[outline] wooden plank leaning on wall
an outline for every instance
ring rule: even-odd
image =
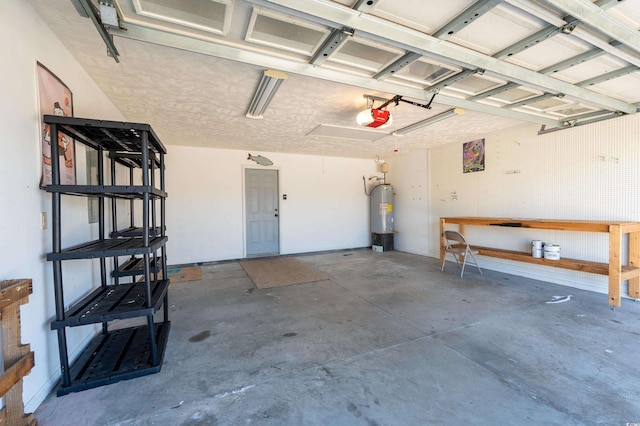
[[[0,378],[0,397],[5,397],[5,403],[0,413],[0,426],[37,426],[37,420],[30,414],[24,414],[22,378],[30,372],[34,365],[34,354],[30,349],[30,344],[21,344],[21,332],[20,305],[28,303],[28,295],[32,293],[32,281],[28,279],[19,279],[0,281],[0,307],[2,331],[2,352],[4,368],[4,372]]]

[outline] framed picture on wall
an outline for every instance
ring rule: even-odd
[[[485,139],[479,139],[472,141],[463,144],[463,173],[468,173],[480,171],[485,171]]]
[[[37,66],[37,78],[39,109],[42,133],[40,139],[42,158],[42,173],[40,181],[40,188],[45,189],[52,181],[51,138],[49,127],[42,119],[44,114],[66,116],[73,116],[73,103],[72,94],[69,88],[56,76],[38,61]],[[76,170],[75,141],[67,135],[58,132],[58,141],[60,160],[60,184],[67,185],[72,185],[76,183]]]

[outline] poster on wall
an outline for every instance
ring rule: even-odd
[[[485,170],[485,138],[463,143],[463,173],[468,173],[481,171]]]
[[[42,119],[44,114],[64,116],[73,116],[73,104],[71,91],[65,84],[42,64],[37,63],[37,73],[39,108],[42,133],[40,140],[42,155],[42,173],[40,181],[40,188],[45,189],[47,185],[52,184],[51,138],[49,127]],[[60,160],[60,185],[72,185],[76,183],[76,172],[75,141],[67,135],[58,132],[58,141]]]

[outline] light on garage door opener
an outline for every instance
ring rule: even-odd
[[[357,115],[356,120],[359,125],[364,126],[375,128],[384,128],[390,126],[392,122],[392,117],[389,111],[377,108],[371,108],[365,110],[361,112]]]

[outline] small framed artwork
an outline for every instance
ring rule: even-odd
[[[485,138],[463,143],[463,173],[468,173],[481,171],[485,170]]]
[[[43,65],[37,62],[37,74],[39,109],[42,133],[40,139],[42,160],[42,173],[40,181],[40,188],[45,189],[47,185],[52,184],[51,137],[48,125],[44,123],[43,118],[44,114],[66,116],[73,116],[73,101],[71,91],[62,81]],[[76,170],[75,141],[67,135],[58,132],[58,141],[60,160],[60,185],[72,185],[76,183]]]

